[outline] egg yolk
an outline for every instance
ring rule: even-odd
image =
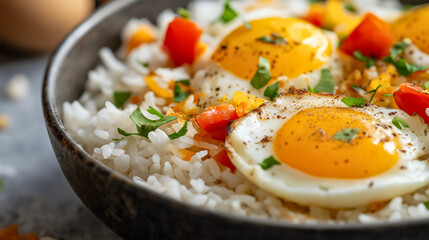
[[[393,23],[392,28],[393,33],[397,41],[401,41],[405,38],[410,38],[417,47],[425,53],[429,53],[429,42],[428,40],[429,36],[429,32],[428,28],[429,24],[429,6],[423,6],[405,13],[403,16]]]
[[[274,17],[276,18],[271,18],[255,20],[250,22],[251,27],[249,30],[244,26],[239,27],[224,38],[217,49],[212,56],[212,60],[219,63],[222,68],[243,79],[251,80],[257,71],[259,56],[262,56],[270,61],[271,73],[272,78],[275,79],[281,76],[286,76],[289,78],[293,78],[321,67],[328,59],[332,52],[331,46],[329,40],[321,30],[308,22],[299,19]]]
[[[325,107],[323,108],[311,108],[303,110],[295,115],[283,125],[274,138],[274,151],[276,159],[289,166],[302,172],[318,177],[330,178],[353,179],[365,178],[380,174],[392,168],[398,160],[397,148],[400,144],[396,137],[390,136],[387,132],[388,126],[378,123],[368,115],[351,109],[331,107]],[[349,141],[337,140],[334,136],[339,132],[347,128],[359,130],[356,136]]]

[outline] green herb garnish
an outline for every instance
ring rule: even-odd
[[[160,118],[157,120],[151,120],[145,117],[142,113],[140,109],[138,108],[130,115],[130,119],[135,123],[138,133],[129,133],[119,128],[117,129],[119,134],[123,135],[124,136],[129,136],[136,135],[148,138],[148,136],[149,132],[153,131],[159,127],[165,124],[177,119],[177,117],[173,116],[165,116],[152,107],[151,108],[151,105],[147,111],[148,112]]]
[[[375,61],[375,59],[368,57],[363,55],[361,51],[354,51],[353,54],[356,59],[362,61],[366,63],[366,68],[369,68],[374,65]]]
[[[427,201],[423,202],[423,203],[427,210],[428,209],[429,211],[429,201]]]
[[[190,86],[190,80],[188,79],[184,79],[176,81],[177,82],[187,86]]]
[[[402,119],[397,117],[394,117],[392,121],[392,125],[393,123],[398,129],[402,130],[404,128],[409,128],[408,124],[405,122],[406,121]]]
[[[367,101],[363,98],[346,97],[344,97],[341,101],[346,105],[350,107],[359,107],[363,108],[365,106],[366,102]]]
[[[401,9],[403,11],[407,11],[413,9],[415,6],[411,4],[402,4]]]
[[[427,67],[426,66],[422,66],[410,64],[404,59],[402,58],[398,58],[399,55],[403,53],[408,45],[406,42],[399,42],[394,45],[390,50],[390,56],[388,57],[384,57],[383,60],[387,63],[394,65],[400,75],[405,76],[409,76],[414,73],[418,71],[422,71],[427,69]]]
[[[354,4],[349,2],[346,2],[344,5],[345,9],[350,12],[355,13],[357,12],[357,10]]]
[[[187,99],[187,98],[190,94],[191,93],[183,92],[182,89],[178,83],[179,82],[175,82],[174,85],[174,92],[173,101],[178,102],[182,102]]]
[[[187,118],[184,124],[181,129],[177,132],[169,135],[167,136],[172,140],[173,140],[185,135],[188,132],[187,125],[189,117],[188,115]]]
[[[144,67],[147,68],[149,67],[149,63],[147,62],[143,62],[139,61],[138,63]]]
[[[423,84],[424,89],[429,89],[429,81],[428,81]]]
[[[267,170],[271,168],[275,165],[280,165],[281,163],[276,160],[273,156],[271,156],[263,160],[263,162],[259,164],[263,170]]]
[[[266,59],[260,55],[259,60],[258,68],[255,74],[250,83],[255,89],[259,89],[265,86],[271,78],[270,69],[270,64],[269,60]]]
[[[342,32],[339,36],[338,48],[342,45],[344,41],[347,37],[347,35],[343,33]]]
[[[312,93],[316,93],[316,91],[310,86],[308,86],[307,90]]]
[[[321,78],[318,83],[315,87],[314,90],[316,93],[322,92],[333,93],[334,91],[335,83],[333,80],[331,73],[329,69],[322,69]]]
[[[352,84],[352,88],[353,88],[355,92],[359,92],[360,88],[358,84],[354,84],[353,86]]]
[[[228,23],[233,20],[238,16],[238,13],[232,8],[231,4],[231,0],[226,0],[224,6],[224,10],[221,16],[220,15],[220,20],[224,23]]]
[[[286,39],[282,36],[281,35],[276,33],[272,33],[271,36],[263,36],[259,38],[255,39],[257,40],[266,43],[277,45],[285,43],[287,43]]]
[[[188,19],[190,18],[190,14],[189,11],[184,8],[180,7],[177,10],[178,15],[179,15],[183,18]]]
[[[351,128],[346,128],[336,133],[333,138],[337,140],[343,141],[345,142],[349,142],[353,139],[354,139],[357,134],[359,133],[359,129],[357,128],[349,129]]]
[[[382,88],[382,86],[380,83],[376,88],[376,89],[366,92],[365,95],[373,93],[371,94],[373,95],[371,95],[369,103],[371,103],[376,93],[381,86]]]
[[[267,87],[264,92],[264,96],[270,98],[271,101],[273,101],[279,94],[278,95],[279,83],[277,82]]]
[[[393,94],[385,94],[383,95],[381,96],[383,97],[393,97]]]
[[[130,91],[121,92],[117,91],[115,92],[114,93],[113,99],[114,101],[114,105],[118,108],[119,108],[123,107],[126,102],[128,101],[132,94]]]

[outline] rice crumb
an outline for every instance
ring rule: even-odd
[[[29,85],[29,81],[27,77],[25,75],[21,74],[17,74],[13,76],[12,76],[5,86],[5,92],[8,97],[13,100],[21,100],[25,98],[28,95],[30,86]]]

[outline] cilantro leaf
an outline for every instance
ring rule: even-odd
[[[279,95],[278,92],[279,86],[279,82],[277,82],[267,87],[264,92],[264,96],[268,97],[272,101]]]
[[[188,132],[187,125],[189,117],[189,115],[188,115],[186,120],[184,124],[181,129],[177,132],[169,135],[167,136],[172,140],[173,140],[185,135]]]
[[[176,102],[182,102],[187,99],[187,98],[190,94],[191,93],[183,92],[182,89],[177,82],[175,82],[174,87],[174,93],[173,100]]]
[[[233,20],[238,16],[238,13],[232,8],[231,4],[231,0],[226,0],[224,6],[224,10],[221,16],[220,15],[220,20],[224,23],[228,23]]]
[[[284,37],[277,33],[274,32],[270,35],[272,36],[263,36],[259,38],[255,39],[257,40],[266,43],[277,45],[285,43],[287,43],[286,39]]]
[[[321,78],[318,83],[315,87],[314,90],[316,93],[322,92],[333,93],[334,91],[335,84],[332,77],[331,73],[329,69],[322,69]]]
[[[123,92],[117,91],[115,91],[113,96],[114,104],[117,108],[119,108],[123,107],[126,102],[128,101],[132,94],[130,91]]]
[[[423,203],[427,210],[428,209],[429,211],[429,201],[427,201],[423,202]]]
[[[142,113],[138,107],[130,116],[130,119],[135,123],[138,133],[129,133],[119,128],[117,129],[119,134],[123,135],[124,136],[129,136],[136,135],[148,138],[148,134],[152,131],[163,125],[176,119],[178,118],[174,116],[165,116],[163,115],[154,108],[153,107],[149,107],[148,112],[159,117],[161,119],[155,120],[151,120],[145,117]]]
[[[190,80],[188,79],[181,79],[183,80],[178,80],[177,82],[187,86],[190,86]]]
[[[146,68],[150,67],[149,66],[149,63],[148,62],[144,62],[138,61],[139,64]]]
[[[263,170],[267,170],[271,168],[275,165],[280,165],[281,163],[276,160],[273,156],[271,156],[263,160],[263,162],[259,164]]]
[[[310,86],[308,86],[307,90],[312,93],[316,93],[316,91]]]
[[[381,86],[382,88],[382,86],[380,83],[376,88],[376,89],[366,92],[365,95],[372,93],[369,103],[371,103],[376,93]]]
[[[369,68],[374,65],[375,61],[375,59],[368,57],[363,55],[361,51],[354,51],[353,54],[356,59],[362,61],[366,63],[366,68]]]
[[[337,140],[343,141],[345,142],[349,142],[356,137],[356,136],[359,132],[359,129],[357,128],[349,129],[351,128],[346,128],[336,133],[333,138]]]
[[[409,76],[414,73],[418,71],[422,71],[427,69],[427,67],[426,66],[422,66],[410,64],[404,59],[402,58],[398,58],[399,55],[403,53],[408,45],[406,42],[399,42],[394,45],[390,50],[390,56],[388,57],[384,57],[383,60],[387,63],[394,65],[400,75],[405,76]]]
[[[184,8],[180,7],[177,9],[177,13],[182,17],[186,19],[189,19],[190,18],[190,14],[189,11]]]
[[[255,89],[259,89],[265,86],[271,78],[270,69],[270,64],[269,60],[266,59],[260,55],[259,60],[258,68],[255,74],[250,83]]]
[[[353,3],[349,2],[346,2],[344,5],[345,9],[350,12],[355,13],[357,12],[357,10]]]
[[[364,107],[366,103],[366,100],[363,98],[346,97],[344,97],[341,101],[346,105],[350,107]]]
[[[353,86],[352,84],[352,88],[356,91],[354,92],[359,92],[360,88],[358,84],[354,84]]]
[[[402,119],[397,117],[394,117],[392,121],[392,125],[393,123],[398,129],[402,130],[404,128],[409,128],[408,124],[405,122],[406,121]]]

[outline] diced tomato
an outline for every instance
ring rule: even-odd
[[[424,90],[422,88],[411,83],[402,83],[397,91],[394,92],[394,98],[396,103],[399,108],[407,113],[407,114],[412,115],[416,113],[424,119],[425,123],[429,124],[429,117],[426,112],[429,107],[429,94]]]
[[[230,104],[223,104],[210,108],[196,117],[195,119],[199,126],[203,129],[211,134],[216,139],[221,141],[225,140],[226,134],[226,129],[229,122],[233,120],[238,119],[238,116],[234,107]]]
[[[391,32],[389,24],[380,19],[372,13],[367,13],[363,20],[350,34],[344,41],[339,49],[351,56],[353,56],[354,51],[361,51],[363,55],[370,57],[375,57],[380,59],[383,57],[390,55],[390,49],[394,43],[394,38]]]
[[[231,161],[225,149],[224,149],[220,151],[220,152],[213,156],[213,160],[214,159],[218,162],[227,167],[231,169],[232,172],[235,172],[236,168]]]
[[[303,17],[303,19],[311,23],[316,26],[321,27],[323,26],[324,22],[325,14],[325,10],[323,6],[314,4],[315,5],[312,5],[306,16]]]
[[[187,19],[177,17],[169,24],[166,32],[164,42],[162,47],[164,51],[168,54],[175,66],[179,66],[185,64],[192,64],[196,57],[198,49],[199,40],[201,36],[203,31],[199,28],[197,24]]]

